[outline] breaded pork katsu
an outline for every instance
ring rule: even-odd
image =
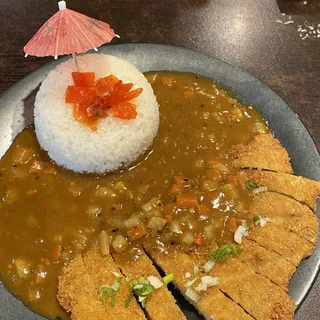
[[[78,256],[65,267],[59,279],[59,301],[66,310],[71,312],[72,319],[105,319],[112,314],[112,319],[142,319],[146,316],[150,319],[185,319],[168,288],[165,279],[169,274],[175,286],[205,319],[226,320],[289,320],[294,318],[295,304],[288,294],[288,283],[302,259],[306,258],[312,254],[318,235],[318,221],[314,212],[317,198],[320,192],[320,183],[293,175],[287,152],[271,134],[262,134],[254,137],[251,142],[233,147],[230,154],[233,158],[232,163],[237,169],[237,184],[239,188],[252,190],[251,199],[248,206],[241,207],[238,211],[248,218],[235,231],[234,243],[219,243],[219,239],[212,239],[206,246],[184,248],[172,241],[170,248],[164,248],[161,244],[146,240],[141,242],[138,255],[133,259],[127,259],[122,255],[115,252],[111,254],[103,255],[97,246]],[[116,280],[115,273],[123,279],[117,292],[114,307],[99,298],[99,289],[106,284],[111,284]],[[143,296],[139,290],[151,286],[151,293]],[[128,294],[132,296],[129,304],[124,303]],[[160,275],[159,271],[167,274],[163,279]],[[239,229],[242,233],[239,240],[237,236]],[[75,290],[81,284],[82,290]]]

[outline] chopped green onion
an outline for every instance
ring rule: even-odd
[[[150,295],[154,290],[154,287],[150,284],[144,284],[138,291],[138,296],[141,297],[146,297]]]
[[[125,302],[125,306],[126,308],[128,307],[133,296],[133,289],[135,286],[140,284],[138,279],[131,279],[127,281],[128,289],[129,289],[129,293],[127,297]]]
[[[230,256],[235,255],[239,255],[241,252],[241,250],[239,246],[235,244],[225,244],[220,247],[212,254],[208,256],[208,260],[212,260],[217,262],[219,261],[223,261],[227,260]]]
[[[116,291],[118,291],[120,287],[120,283],[123,278],[124,277],[118,277],[111,287],[112,288]]]
[[[125,308],[126,308],[128,307],[133,296],[133,292],[131,288],[129,289],[129,293],[126,299],[125,304]]]
[[[249,180],[248,181],[247,179],[246,184],[247,189],[254,189],[258,187],[259,186],[255,183]]]
[[[261,218],[258,216],[254,216],[253,219],[254,223],[257,223]]]
[[[120,283],[122,279],[122,277],[118,277],[114,283],[113,282],[112,286],[105,285],[101,286],[99,293],[100,299],[104,302],[106,302],[107,301],[110,296],[111,298],[111,304],[112,308],[115,304],[115,302],[116,294],[120,287]]]
[[[131,288],[135,287],[135,286],[140,284],[138,279],[131,279],[128,283],[129,287]]]
[[[129,288],[129,293],[127,297],[125,303],[125,307],[127,308],[128,307],[133,296],[133,292],[135,292],[138,296],[140,302],[141,302],[155,290],[154,286],[148,283],[148,281],[144,278],[141,278],[137,279],[133,279],[127,280],[128,290]]]
[[[114,306],[115,302],[115,297],[116,291],[112,288],[109,286],[102,286],[99,293],[100,299],[104,302],[106,302],[108,299],[110,295],[111,298],[111,306]]]
[[[169,273],[169,274],[163,277],[163,281],[166,285],[167,284],[173,281],[174,279],[174,275],[173,273]]]

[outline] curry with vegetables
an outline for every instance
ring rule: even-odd
[[[0,188],[2,200],[0,204],[0,269],[1,279],[9,290],[32,309],[52,319],[68,317],[56,300],[57,277],[63,266],[78,253],[86,249],[92,239],[102,234],[110,244],[110,250],[121,254],[124,259],[139,259],[138,245],[145,241],[151,243],[161,251],[170,251],[173,244],[182,251],[188,252],[210,244],[212,239],[221,245],[232,242],[238,225],[254,223],[246,215],[246,208],[250,202],[252,185],[248,181],[248,189],[238,187],[235,168],[231,166],[228,152],[233,145],[248,142],[257,134],[269,131],[261,115],[251,106],[245,106],[210,79],[190,74],[167,72],[153,72],[145,74],[153,88],[160,107],[160,128],[152,149],[129,168],[102,176],[76,174],[55,165],[44,151],[40,149],[32,126],[19,134],[1,161]]]

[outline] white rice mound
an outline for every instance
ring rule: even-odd
[[[130,82],[134,84],[133,89],[142,87],[143,91],[141,95],[131,101],[137,105],[137,118],[130,120],[124,120],[112,117],[98,120],[98,129],[94,131],[74,119],[72,112],[74,106],[65,103],[65,94],[67,86],[73,85],[71,73],[76,70],[73,59],[64,62],[51,71],[42,83],[35,101],[34,119],[36,135],[41,146],[57,164],[76,172],[103,173],[116,170],[123,166],[127,166],[135,160],[148,149],[157,133],[159,125],[159,110],[157,102],[150,85],[142,73],[135,67],[129,63],[113,56],[100,54],[88,54],[78,57],[79,68],[81,72],[95,72],[96,79],[113,74],[125,83]]]

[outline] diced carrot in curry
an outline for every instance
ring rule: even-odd
[[[190,184],[189,178],[188,180],[186,177],[185,177],[181,175],[177,175],[179,176],[174,176],[174,179],[175,183],[181,186],[184,186]]]
[[[183,193],[183,189],[184,189],[181,185],[175,184],[174,183],[169,191],[169,194],[175,195]]]
[[[198,198],[196,195],[188,194],[184,194],[182,195],[177,195],[176,198],[176,202],[178,207],[183,208],[196,208],[198,205]]]
[[[208,206],[203,204],[199,204],[196,209],[199,216],[207,214],[209,210]]]
[[[93,72],[72,72],[72,76],[75,86],[80,87],[92,87],[94,86],[95,78],[95,73]]]
[[[200,234],[196,236],[194,242],[197,246],[200,246],[204,244],[204,240],[205,240],[204,236],[201,234]]]
[[[222,175],[218,170],[214,169],[210,169],[205,171],[205,175],[210,179],[218,181],[221,181],[223,177],[222,176]]]
[[[232,233],[235,233],[238,227],[238,224],[236,218],[233,216],[231,217],[227,220],[227,226],[228,230]]]
[[[143,237],[147,234],[147,231],[144,225],[145,224],[138,224],[138,225],[129,229],[128,228],[127,235],[130,241],[134,241],[139,239]]]

